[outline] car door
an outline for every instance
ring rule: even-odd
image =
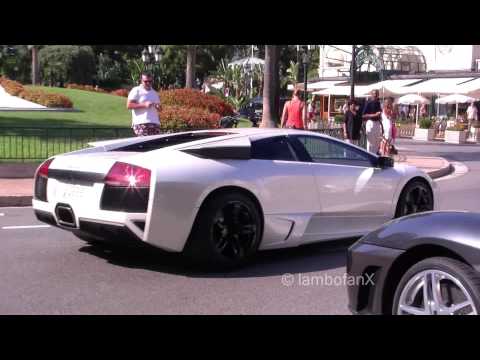
[[[381,169],[376,167],[377,158],[361,149],[340,141],[318,135],[298,135],[290,136],[298,151],[303,151],[307,161],[311,165],[316,182],[321,210],[313,218],[307,229],[305,236],[305,241],[313,241],[323,239],[330,239],[361,235],[374,229],[393,217],[392,208],[393,194],[399,181],[393,169]]]
[[[279,136],[260,136],[252,137],[251,169],[261,181],[261,200],[265,221],[265,230],[261,248],[270,248],[287,246],[302,242],[304,232],[312,216],[320,211],[319,207],[316,181],[310,164],[299,158],[295,150],[285,135]]]

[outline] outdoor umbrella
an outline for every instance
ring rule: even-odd
[[[262,59],[255,57],[246,57],[248,58],[243,58],[232,62],[227,65],[230,66],[235,66],[235,65],[244,67],[248,64],[252,65],[262,65],[262,67],[265,63],[266,62]]]
[[[454,94],[446,96],[437,99],[436,102],[439,104],[456,104],[456,120],[458,117],[458,104],[469,103],[476,101],[476,99],[475,98],[460,94]]]
[[[408,94],[399,98],[397,101],[398,104],[411,105],[415,105],[417,106],[416,117],[416,125],[418,125],[418,105],[423,104],[428,104],[429,100],[419,95],[415,94]]]

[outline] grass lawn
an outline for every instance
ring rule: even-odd
[[[45,159],[56,154],[68,152],[86,147],[88,142],[106,139],[134,136],[130,128],[131,122],[131,113],[126,108],[126,98],[117,96],[80,90],[50,87],[26,87],[66,95],[73,101],[75,112],[48,112],[38,111],[0,112],[0,162],[24,160],[32,161]],[[251,122],[246,119],[242,119],[237,127],[251,127]],[[105,130],[91,129],[99,127],[107,128]]]
[[[0,127],[76,127],[88,126],[93,127],[129,127],[131,122],[131,115],[130,111],[126,109],[126,98],[112,95],[72,89],[49,87],[37,87],[27,86],[27,88],[38,89],[47,92],[63,94],[67,96],[73,101],[74,107],[79,112],[52,112],[34,111],[30,112],[26,111],[18,112],[0,112]]]

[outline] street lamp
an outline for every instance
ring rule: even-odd
[[[149,67],[151,72],[155,72],[155,68],[154,65],[158,65],[161,61],[163,56],[163,52],[160,45],[148,45],[142,52],[142,59],[148,71]],[[159,76],[155,76],[155,74],[154,73],[154,78],[156,77],[159,82]]]
[[[305,107],[306,107],[307,107],[308,91],[308,69],[310,62],[311,55],[313,52],[317,47],[316,45],[297,45],[297,56],[301,51],[302,57],[302,62],[304,70],[304,87]],[[305,108],[304,115],[304,123],[307,123],[307,113],[308,113],[307,109]]]
[[[252,63],[251,65],[249,61],[247,61],[244,66],[244,71],[246,75],[245,78],[245,90],[246,96],[248,93],[248,88],[246,84],[249,80],[250,84],[249,98],[250,97],[252,97],[253,83],[253,74]]]

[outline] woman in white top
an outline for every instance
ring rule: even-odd
[[[380,151],[381,155],[386,156],[390,156],[390,149],[392,144],[393,146],[395,136],[394,131],[394,119],[393,114],[394,116],[393,104],[388,98],[384,103],[383,110],[381,116],[381,121],[383,133],[383,137],[382,142],[380,146]]]
[[[389,100],[386,100],[383,108],[382,115],[383,137],[391,144],[393,144],[394,140],[393,133],[393,106],[390,102]]]

